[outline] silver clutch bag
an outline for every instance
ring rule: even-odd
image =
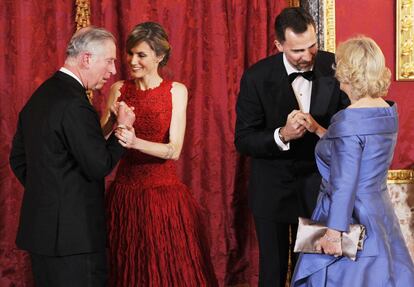
[[[294,252],[313,253],[322,253],[316,249],[316,244],[319,239],[326,233],[327,227],[320,223],[305,218],[299,217],[298,229],[297,234]],[[342,250],[343,256],[348,256],[351,260],[355,261],[357,251],[363,249],[363,244],[365,236],[366,230],[364,226],[360,224],[351,224],[349,233],[342,232]]]

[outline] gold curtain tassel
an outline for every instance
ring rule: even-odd
[[[76,30],[78,30],[82,28],[90,26],[90,18],[91,14],[90,5],[90,1],[88,0],[76,0],[76,14],[75,18],[76,26]],[[89,100],[89,101],[92,105],[93,99],[93,94],[92,90],[88,90],[87,92],[87,96]]]
[[[300,0],[288,0],[287,3],[288,1],[288,6],[291,7],[300,7]]]

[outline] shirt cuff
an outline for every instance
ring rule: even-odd
[[[276,143],[281,151],[288,151],[290,148],[290,142],[286,143],[282,142],[279,136],[279,132],[280,128],[277,128],[274,133],[274,138]]]

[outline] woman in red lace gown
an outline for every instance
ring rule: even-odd
[[[120,128],[115,132],[123,146],[130,148],[120,163],[116,177],[107,195],[110,260],[110,286],[169,287],[182,287],[217,286],[209,256],[209,251],[201,227],[198,206],[191,193],[177,176],[173,160],[178,159],[182,148],[186,123],[187,89],[183,84],[162,79],[157,69],[167,63],[170,51],[167,34],[158,23],[146,22],[136,26],[129,35],[126,44],[128,62],[132,79],[115,83],[111,89],[108,105],[109,108],[102,121],[104,131],[108,131],[112,126],[112,114],[116,113],[118,102],[123,101],[135,108],[136,119],[133,128]]]

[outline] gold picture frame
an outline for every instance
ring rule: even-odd
[[[396,81],[414,81],[414,27],[413,23],[414,19],[414,0],[396,0]]]
[[[410,184],[414,183],[414,170],[404,169],[402,170],[389,170],[388,173],[388,178],[387,183],[401,184],[405,184],[410,183]]]
[[[330,52],[335,53],[336,49],[336,35],[335,4],[335,0],[324,0],[324,9],[325,7],[324,15],[325,13],[324,22],[324,50]]]

